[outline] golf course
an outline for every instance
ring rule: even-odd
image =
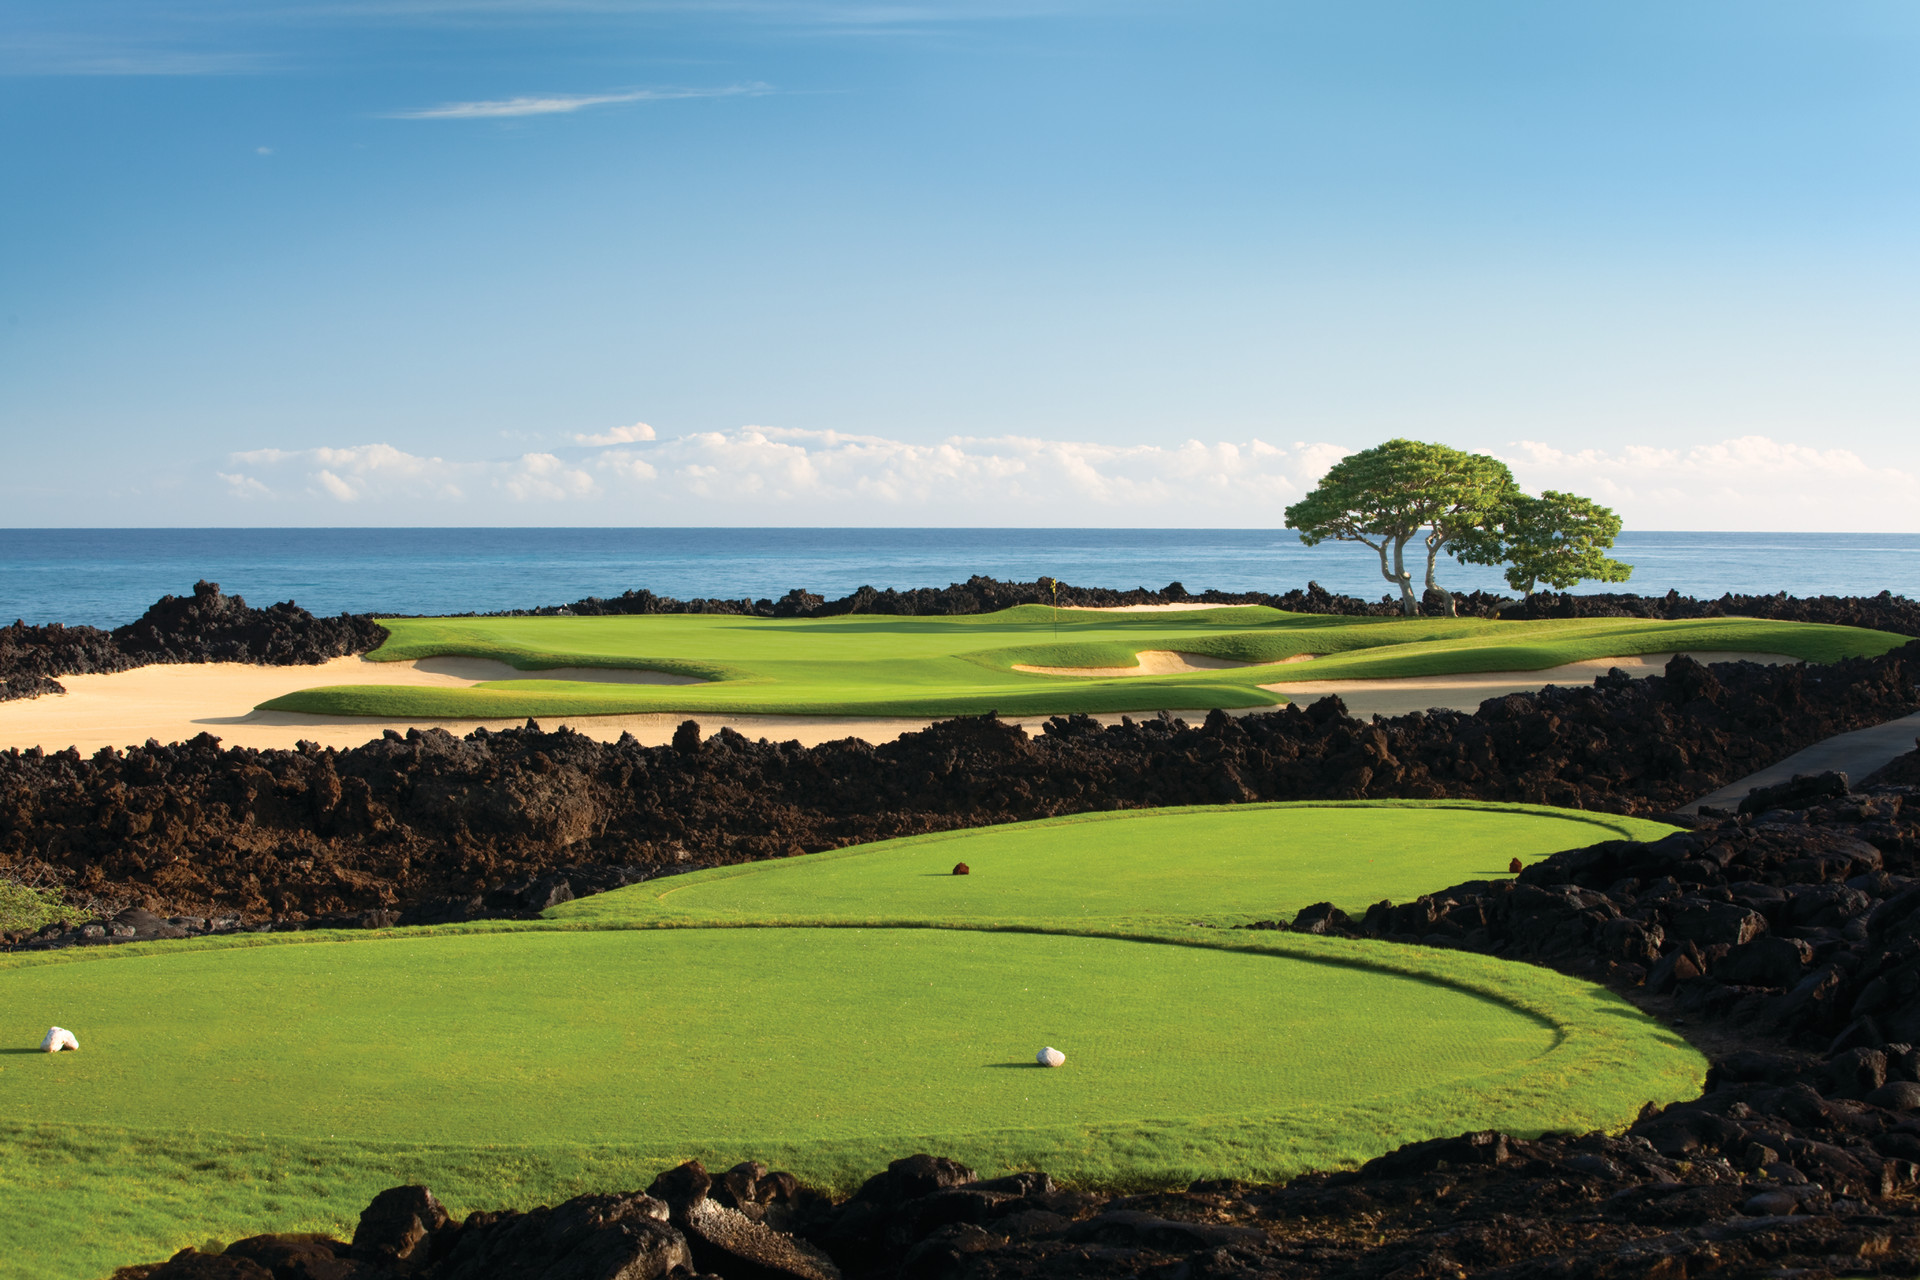
[[[1260,605],[1131,613],[1023,605],[989,614],[946,616],[850,615],[802,620],[691,614],[603,617],[382,618],[389,637],[369,658],[394,663],[460,658],[502,663],[497,674],[462,688],[361,684],[303,689],[262,703],[260,710],[334,716],[443,718],[678,713],[931,717],[996,711],[1011,715],[1133,712],[1177,708],[1251,708],[1282,702],[1289,682],[1540,671],[1579,661],[1674,652],[1752,653],[1819,662],[1883,654],[1906,642],[1902,636],[1862,628],[1747,618],[1500,621],[1464,618],[1355,618],[1287,613]],[[653,673],[657,682],[620,681],[620,673]]]
[[[1070,1183],[1165,1187],[1197,1176],[1267,1178],[1357,1163],[1409,1141],[1491,1126],[1519,1134],[1625,1125],[1643,1104],[1692,1096],[1706,1067],[1694,1049],[1601,988],[1534,967],[1448,950],[1231,928],[1327,900],[1355,912],[1602,840],[1659,838],[1670,827],[1608,815],[1464,802],[1254,805],[1102,814],[936,835],[662,878],[549,909],[540,920],[342,933],[262,934],[5,956],[0,971],[8,1044],[31,1046],[51,1023],[74,1030],[82,1049],[53,1056],[16,1048],[0,1057],[1,1275],[100,1275],[124,1260],[265,1229],[343,1231],[373,1192],[402,1181],[427,1181],[455,1212],[555,1201],[589,1189],[645,1185],[658,1170],[693,1156],[718,1165],[755,1157],[842,1192],[903,1151],[930,1149],[993,1171],[1040,1166]],[[1058,1071],[1032,1065],[1043,1044],[1068,1055]]]

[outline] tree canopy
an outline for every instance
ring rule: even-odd
[[[1507,566],[1504,577],[1512,588],[1530,595],[1541,583],[1561,591],[1583,580],[1625,582],[1633,567],[1606,556],[1623,524],[1612,510],[1577,495],[1547,489],[1537,498],[1518,493],[1510,498],[1485,525],[1462,538],[1451,551],[1463,562]]]
[[[1304,499],[1286,508],[1285,519],[1308,547],[1328,539],[1363,543],[1377,553],[1383,578],[1399,588],[1403,613],[1419,611],[1405,549],[1417,539],[1425,557],[1425,589],[1442,595],[1452,613],[1452,597],[1436,580],[1436,563],[1443,550],[1464,562],[1508,566],[1505,576],[1513,589],[1529,593],[1542,583],[1561,590],[1581,580],[1626,581],[1632,567],[1604,555],[1622,526],[1616,513],[1583,497],[1549,490],[1534,498],[1521,490],[1506,465],[1494,458],[1432,443],[1398,439],[1342,458]]]
[[[1436,558],[1449,543],[1482,528],[1519,490],[1508,468],[1496,459],[1436,444],[1397,439],[1346,457],[1334,465],[1305,499],[1286,508],[1285,520],[1309,547],[1327,539],[1359,542],[1377,551],[1382,577],[1399,588],[1403,612],[1414,615],[1419,607],[1406,561],[1406,546],[1418,538],[1425,553],[1425,587],[1445,593],[1436,580]]]

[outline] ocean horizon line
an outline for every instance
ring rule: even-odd
[[[0,525],[0,534],[46,532],[181,532],[252,531],[303,532],[458,531],[537,532],[628,531],[636,532],[677,531],[936,532],[1068,533],[1073,532],[1260,533],[1298,533],[1284,526],[1130,525],[992,525],[696,524],[652,525],[589,524],[386,524],[296,525],[255,524],[77,525]],[[1919,530],[1676,529],[1631,529],[1622,536],[1673,535],[1698,536],[1885,537],[1920,538]]]

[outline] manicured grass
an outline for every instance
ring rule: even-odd
[[[18,1044],[53,1008],[87,1035],[82,1054],[8,1056],[0,1118],[31,1144],[0,1157],[2,1274],[85,1275],[201,1240],[273,1228],[345,1231],[370,1193],[407,1177],[427,1180],[459,1210],[553,1200],[587,1184],[635,1186],[689,1155],[724,1164],[756,1155],[843,1190],[890,1157],[930,1148],[994,1170],[1038,1165],[1073,1180],[1151,1186],[1202,1176],[1274,1177],[1361,1160],[1405,1141],[1491,1125],[1518,1132],[1619,1123],[1646,1100],[1668,1101],[1697,1089],[1703,1065],[1692,1051],[1604,992],[1547,972],[1464,955],[1284,937],[1249,952],[1094,937],[947,930],[767,929],[485,933],[237,948],[191,947],[20,967],[6,975],[8,1039]],[[1027,1065],[1045,1042],[1071,1055],[1059,1072]],[[139,1163],[69,1160],[71,1149],[103,1146]]]
[[[1622,1125],[1645,1103],[1694,1094],[1706,1064],[1690,1047],[1602,989],[1540,969],[1458,952],[1211,927],[1325,898],[1353,906],[1434,888],[1560,847],[1666,833],[1659,824],[1526,807],[1404,803],[1151,811],[991,828],[672,878],[567,905],[539,921],[376,933],[258,935],[0,957],[0,1085],[0,1276],[97,1276],[120,1264],[267,1229],[345,1232],[372,1193],[401,1181],[426,1181],[458,1212],[555,1201],[584,1190],[639,1186],[678,1160],[764,1159],[843,1192],[892,1157],[929,1149],[995,1172],[1038,1165],[1069,1181],[1115,1187],[1169,1186],[1199,1176],[1273,1178],[1361,1161],[1403,1142],[1490,1126],[1520,1133]],[[52,1022],[79,1033],[82,1052],[50,1056],[27,1049]],[[1070,1055],[1058,1072],[1027,1065],[1043,1043]]]
[[[825,714],[915,717],[975,713],[1041,714],[1272,705],[1279,698],[1260,686],[1285,681],[1542,669],[1571,661],[1687,649],[1785,653],[1817,662],[1882,653],[1905,643],[1905,637],[1855,628],[1746,619],[1667,621],[1601,619],[1495,622],[1472,619],[1344,619],[1244,607],[1161,614],[1123,614],[1028,605],[988,615],[897,618],[865,615],[807,621],[710,616],[385,619],[391,638],[371,657],[385,661],[451,655],[499,659],[525,671],[566,666],[642,668],[698,676],[710,684],[634,685],[528,679],[489,682],[473,688],[409,688],[371,684],[308,689],[262,704],[265,709],[335,715],[442,718],[641,713]],[[1261,665],[1170,676],[1083,678],[1014,671],[1015,664],[1056,667],[1134,666],[1139,650],[1176,650]],[[1301,653],[1324,655],[1309,663],[1283,663]]]
[[[1659,839],[1677,828],[1641,819],[1532,806],[1469,802],[1403,802],[1297,803],[1163,809],[1087,815],[916,837],[775,861],[725,867],[652,881],[555,908],[553,918],[580,923],[716,925],[783,922],[980,924],[997,921],[1055,927],[1153,926],[1202,920],[1225,924],[1291,917],[1302,907],[1327,900],[1356,915],[1383,898],[1400,902],[1469,879],[1507,879],[1510,858],[1527,863],[1557,851],[1615,839]],[[964,860],[971,874],[956,878],[950,870]]]

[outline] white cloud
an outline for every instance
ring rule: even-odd
[[[348,507],[386,519],[404,508],[412,519],[477,523],[554,522],[623,524],[1279,527],[1285,510],[1350,449],[1336,443],[1253,439],[1124,445],[1022,436],[969,436],[922,444],[883,436],[756,426],[662,438],[651,427],[637,424],[573,437],[587,447],[470,461],[415,455],[385,443],[237,453],[216,476],[234,498],[315,504],[316,513]],[[1525,487],[1571,489],[1616,508],[1630,529],[1817,530],[1912,529],[1916,477],[1854,454],[1748,435],[1693,447],[1635,445],[1568,452],[1536,441],[1519,441],[1500,451]]]
[[[1617,509],[1630,530],[1900,531],[1914,528],[1916,483],[1911,473],[1869,462],[1850,450],[1819,448],[1752,435],[1683,448],[1631,444],[1620,449],[1567,451],[1536,441],[1515,441],[1502,455],[1529,489],[1556,488],[1580,493]]]
[[[600,454],[595,460],[595,465],[599,468],[629,480],[650,481],[657,477],[657,469],[637,455],[626,451],[611,451]]]
[[[871,435],[749,426],[661,440],[651,426],[635,425],[574,437],[596,450],[578,459],[534,451],[510,460],[461,461],[411,454],[385,443],[297,450],[264,449],[233,455],[231,472],[219,473],[234,492],[374,510],[393,502],[485,523],[495,518],[482,504],[564,508],[567,516],[608,522],[753,524],[1278,525],[1282,506],[1302,495],[1345,450],[1331,443],[1283,447],[1259,440],[1122,446],[1021,437],[958,437],[927,445]]]
[[[771,86],[754,83],[703,89],[642,89],[615,93],[530,96],[522,96],[505,99],[458,102],[392,113],[389,118],[419,120],[465,119],[497,119],[572,113],[597,106],[642,102],[744,96],[759,96],[773,92]]]
[[[593,492],[596,483],[588,472],[568,466],[551,453],[530,453],[524,455],[503,475],[496,480],[496,485],[519,501],[563,501],[587,496]]]
[[[528,453],[507,461],[456,461],[412,454],[383,443],[345,447],[320,447],[303,450],[264,449],[235,454],[231,459],[256,474],[216,473],[237,493],[290,500],[300,493],[345,504],[388,502],[466,504],[470,493],[500,493],[517,503],[567,502],[590,497],[599,486],[591,472],[548,452]],[[261,477],[277,482],[278,487],[264,482]]]
[[[606,432],[597,434],[576,434],[572,437],[576,442],[587,445],[602,446],[652,441],[656,439],[656,431],[649,425],[642,422],[626,426],[616,427]]]
[[[243,498],[262,496],[271,496],[271,491],[258,480],[242,473],[216,472],[217,477],[228,485],[232,496]]]

